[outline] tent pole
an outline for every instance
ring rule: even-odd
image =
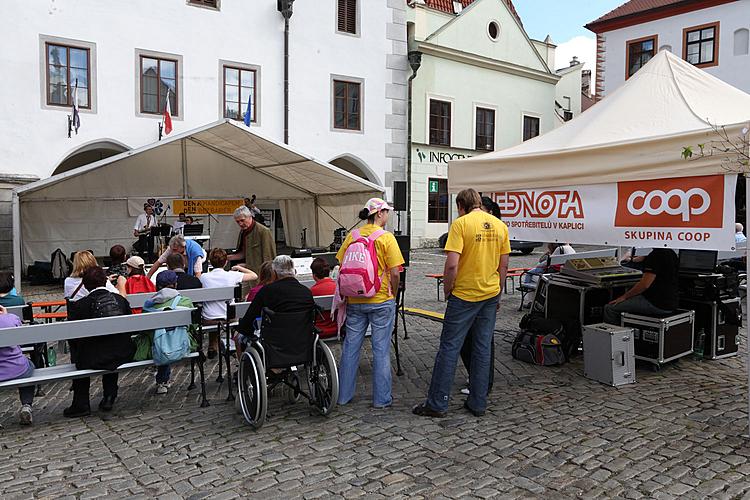
[[[746,339],[747,359],[748,391],[748,428],[747,432],[750,436],[750,341],[750,334],[747,333],[750,329],[746,322]],[[750,213],[748,209],[747,197],[750,192],[750,176],[745,172],[745,228],[750,227]],[[746,272],[750,274],[750,246],[746,244],[745,254],[746,260]],[[750,295],[746,294],[746,312],[750,315]]]
[[[183,190],[183,196],[186,200],[188,197],[188,175],[187,170],[186,147],[186,139],[181,139],[182,170]]]
[[[21,276],[22,272],[21,252],[20,223],[20,201],[17,193],[14,191],[12,194],[12,220],[13,242],[13,269],[15,282],[15,286],[20,293],[22,286]]]
[[[319,212],[318,195],[314,195],[315,213],[315,232],[316,236],[315,243],[316,246],[320,246],[320,241]]]

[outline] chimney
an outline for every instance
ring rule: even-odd
[[[577,56],[573,56],[572,60],[570,62],[570,67],[572,67],[580,64],[580,63]]]

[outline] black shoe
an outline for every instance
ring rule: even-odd
[[[476,417],[480,417],[484,416],[485,412],[485,410],[477,411],[479,410],[473,410],[468,404],[468,400],[465,400],[463,405],[464,409],[465,409],[471,413]]]
[[[413,407],[412,413],[419,416],[423,416],[433,418],[443,418],[447,416],[447,412],[435,410],[423,403]]]
[[[100,402],[98,406],[99,409],[105,412],[110,412],[113,408],[114,402],[116,398],[115,396],[104,396]]]
[[[89,407],[88,405],[84,407],[79,407],[71,406],[63,410],[63,415],[68,418],[74,418],[87,416],[91,415],[90,405]]]

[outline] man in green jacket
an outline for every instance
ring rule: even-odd
[[[258,274],[262,263],[268,261],[272,261],[276,255],[276,248],[271,231],[262,224],[257,223],[254,219],[250,210],[245,206],[241,206],[234,211],[234,218],[241,230],[238,240],[236,252],[228,256],[228,260],[235,264],[239,262],[245,262],[245,267]]]

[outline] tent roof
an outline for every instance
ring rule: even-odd
[[[504,150],[450,162],[449,182],[452,193],[469,186],[490,192],[500,182],[507,189],[598,183],[617,181],[715,173],[721,168],[719,158],[688,162],[680,160],[681,148],[717,138],[713,126],[728,126],[735,130],[750,119],[750,95],[706,73],[667,51],[661,51],[617,90],[580,115],[564,125],[541,136]]]
[[[275,141],[261,136],[245,126],[230,120],[221,120],[115,156],[14,189],[21,199],[27,196],[37,197],[52,188],[61,193],[69,191],[61,186],[74,181],[79,195],[86,196],[86,184],[82,182],[81,176],[105,169],[108,175],[118,172],[125,177],[129,174],[120,168],[135,169],[150,160],[150,168],[162,169],[172,176],[174,188],[182,191],[182,196],[190,196],[193,188],[184,193],[183,184],[187,185],[187,179],[180,181],[178,172],[190,170],[191,181],[199,179],[204,182],[207,174],[223,182],[228,196],[236,194],[232,186],[233,177],[248,169],[253,171],[252,178],[256,183],[262,181],[267,192],[277,189],[281,195],[266,197],[275,199],[292,198],[307,198],[319,195],[383,192],[384,188],[327,163],[322,162]],[[97,186],[93,185],[88,196],[95,196]],[[140,175],[140,184],[148,180],[148,176]],[[120,192],[120,196],[133,193]]]

